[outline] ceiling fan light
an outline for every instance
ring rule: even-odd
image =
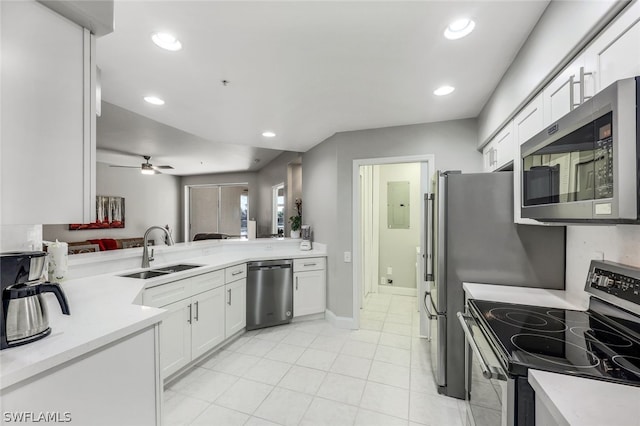
[[[149,164],[142,164],[141,172],[142,174],[151,175],[156,173],[152,166]]]

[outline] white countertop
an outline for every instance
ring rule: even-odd
[[[559,425],[574,426],[640,426],[640,388],[601,381],[529,369],[528,374],[528,380],[536,393],[536,397],[541,400]]]
[[[541,306],[563,309],[578,310],[585,310],[586,308],[579,300],[563,290],[553,290],[537,288],[498,285],[464,282],[463,287],[468,298],[480,300],[532,305]]]
[[[55,296],[49,294],[43,295],[47,303],[51,335],[30,344],[2,350],[0,354],[0,389],[6,388],[145,328],[160,322],[165,317],[165,310],[132,304],[143,289],[253,260],[316,257],[326,256],[326,246],[314,243],[314,250],[300,251],[297,244],[289,242],[271,243],[245,241],[232,247],[218,244],[208,245],[194,245],[203,249],[195,253],[191,244],[178,245],[176,252],[189,246],[183,257],[171,252],[172,247],[165,247],[152,265],[151,269],[181,262],[204,265],[202,267],[145,280],[120,277],[118,275],[143,269],[126,268],[94,276],[86,276],[65,281],[61,284],[69,303],[71,316],[62,315]],[[122,258],[122,265],[131,265],[127,255],[120,253],[114,257]],[[100,257],[93,253],[89,260],[94,265],[99,265]],[[118,267],[113,261],[114,255],[105,252],[111,263],[110,270]],[[173,261],[160,263],[164,259],[162,253]],[[88,257],[76,263],[87,264]],[[207,254],[198,256],[194,253]],[[138,262],[139,254],[135,253]]]

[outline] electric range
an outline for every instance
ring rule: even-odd
[[[528,368],[640,387],[640,269],[606,261],[592,261],[587,276],[585,290],[591,296],[588,310],[582,311],[469,299],[467,315],[458,314],[468,344],[466,350],[467,367],[466,396],[471,425],[535,425],[534,392],[527,380]]]
[[[610,318],[596,312],[554,309],[535,306],[471,300],[469,306],[471,312],[489,331],[493,340],[499,344],[497,354],[502,358],[507,373],[513,375],[526,376],[529,368],[604,380],[625,384],[640,386],[640,344],[632,335],[618,328]],[[640,333],[640,322],[635,330]]]

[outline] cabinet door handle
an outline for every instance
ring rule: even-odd
[[[233,271],[232,276],[235,276],[240,274],[244,271],[241,270],[239,271],[234,272]]]
[[[199,320],[199,303],[197,300],[195,303],[195,314],[194,318],[196,322],[197,321]]]
[[[189,310],[188,321],[186,321],[190,324],[192,324],[192,305],[190,304],[188,306],[189,308]]]
[[[298,290],[298,285],[299,277],[296,277],[296,290]]]
[[[302,265],[306,267],[309,266],[316,266],[316,263],[305,263]]]
[[[231,305],[231,298],[232,290],[231,289],[227,290],[228,292],[228,301],[227,303],[230,307]]]

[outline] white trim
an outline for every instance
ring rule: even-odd
[[[359,170],[360,166],[367,165],[395,164],[400,163],[428,163],[426,168],[431,174],[436,170],[435,161],[435,156],[432,154],[425,155],[405,156],[362,159],[354,159],[352,165],[352,250],[353,256],[352,273],[353,295],[352,293],[353,305],[353,324],[352,328],[358,329],[360,325],[360,272],[362,260],[360,250],[360,227],[358,222],[360,219],[360,197]],[[421,190],[424,194],[429,187],[424,184],[430,180],[431,176],[421,176],[422,185]],[[421,237],[422,252],[424,252],[424,244],[423,237]],[[421,216],[424,216],[424,207],[421,207]],[[422,235],[425,232],[422,225],[420,231]]]
[[[413,288],[402,287],[385,285],[379,285],[378,288],[380,294],[390,294],[404,296],[417,296],[417,289]]]
[[[345,329],[357,329],[356,322],[356,318],[345,317],[341,317],[337,316],[331,311],[327,309],[325,312],[325,318],[329,323],[338,328]]]

